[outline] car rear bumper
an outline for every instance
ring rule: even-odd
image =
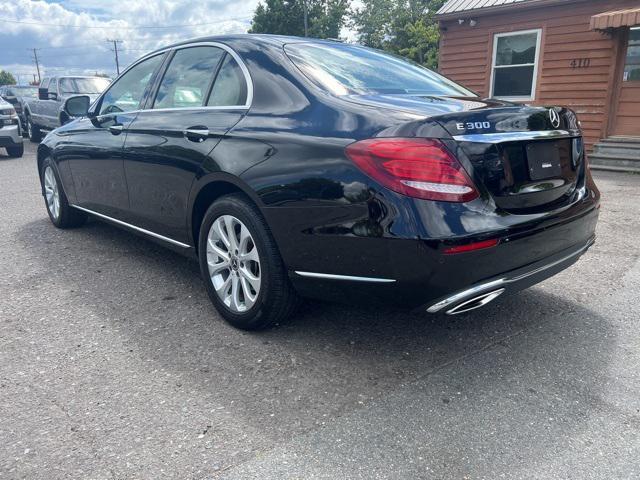
[[[512,223],[509,228],[483,232],[470,237],[439,239],[406,238],[305,235],[293,244],[306,252],[295,256],[294,262],[287,262],[290,269],[290,278],[300,293],[304,296],[348,302],[392,304],[404,309],[435,313],[448,312],[477,296],[501,290],[500,294],[524,289],[556,274],[573,264],[593,244],[599,212],[599,194],[594,194],[555,214],[532,222]],[[480,241],[489,238],[498,239],[498,245],[485,249],[455,254],[444,254],[444,248],[452,243]]]
[[[445,313],[453,315],[470,311],[485,305],[504,293],[512,293],[529,287],[555,275],[575,263],[595,242],[595,235],[583,245],[576,247],[569,248],[552,256],[528,266],[514,270],[476,284],[451,294],[424,307],[428,313]]]
[[[17,146],[23,143],[23,139],[21,135],[20,129],[18,125],[11,125],[0,128],[0,147],[10,147]]]

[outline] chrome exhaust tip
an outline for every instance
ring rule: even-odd
[[[504,287],[472,298],[446,311],[446,315],[455,315],[469,312],[482,307],[493,301],[503,293],[505,292]]]

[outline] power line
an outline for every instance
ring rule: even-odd
[[[241,17],[233,17],[213,22],[209,22],[194,24],[168,25],[161,26],[155,25],[144,25],[132,27],[120,26],[96,26],[84,25],[62,24],[58,24],[22,21],[10,19],[0,19],[0,22],[31,25],[45,26],[67,28],[96,29],[107,29],[112,30],[116,29],[127,30],[152,29],[184,28],[210,25],[222,23],[228,21],[243,20],[247,20],[252,17],[246,15]]]
[[[94,46],[97,46],[102,44],[94,43],[96,44],[89,44],[65,46],[55,47],[40,47],[37,49],[42,50],[51,50],[66,49],[87,48]]]

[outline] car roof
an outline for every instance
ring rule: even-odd
[[[245,46],[248,44],[255,44],[256,48],[262,45],[281,46],[292,43],[318,43],[333,44],[340,43],[336,40],[325,40],[313,38],[292,36],[268,34],[230,34],[228,35],[220,35],[201,37],[189,39],[159,48],[149,53],[149,55],[168,49],[199,42],[217,42],[225,44],[233,48],[233,44],[241,42]]]

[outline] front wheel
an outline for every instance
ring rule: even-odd
[[[85,223],[87,219],[87,214],[70,206],[57,173],[51,160],[48,157],[43,163],[41,175],[41,182],[46,206],[49,217],[51,221],[56,227],[64,229],[78,227]]]
[[[260,212],[241,195],[227,195],[213,203],[206,213],[202,222],[199,237],[199,257],[201,270],[210,299],[218,311],[231,325],[244,330],[255,330],[267,328],[285,320],[292,315],[298,304],[298,297],[290,283],[287,272],[273,238]]]

